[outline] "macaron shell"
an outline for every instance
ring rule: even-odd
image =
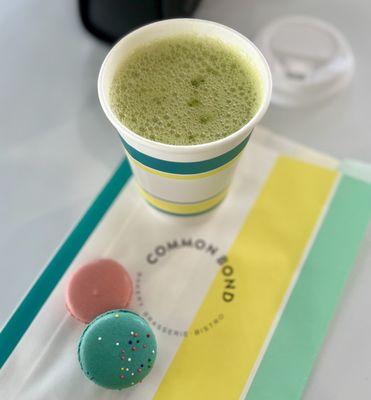
[[[114,310],[101,315],[88,325],[81,336],[78,348],[78,356],[81,368],[85,375],[95,383],[106,388],[118,390],[133,386],[143,380],[152,369],[157,353],[157,346],[154,334],[150,326],[142,317],[128,310]]]
[[[122,265],[115,261],[110,259],[99,259],[85,265],[80,268],[71,276],[66,293],[66,306],[71,315],[82,322],[88,323],[99,315],[111,310],[126,308],[130,301],[132,295],[133,289],[132,281],[129,275]]]

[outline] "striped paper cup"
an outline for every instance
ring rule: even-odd
[[[101,105],[108,118],[118,131],[123,144],[141,194],[155,208],[171,214],[186,216],[203,213],[217,206],[226,196],[238,159],[246,145],[254,128],[266,111],[270,100],[272,83],[268,64],[258,49],[246,38],[232,29],[217,23],[195,19],[172,19],[153,23],[137,29],[120,40],[112,49],[103,62],[98,79],[98,91]],[[181,33],[194,33],[198,35],[217,38],[246,54],[259,72],[262,85],[262,102],[255,116],[243,127],[229,136],[213,142],[194,145],[170,145],[157,142],[144,138],[132,131],[121,123],[110,108],[109,91],[115,72],[125,58],[137,47],[150,41]]]

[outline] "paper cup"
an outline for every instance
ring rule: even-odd
[[[153,23],[137,29],[120,40],[107,55],[100,70],[98,81],[98,92],[101,105],[107,117],[118,131],[127,155],[140,192],[150,205],[160,210],[171,214],[187,216],[203,213],[215,207],[225,198],[239,157],[248,142],[253,129],[263,116],[267,109],[270,101],[272,84],[270,71],[267,62],[255,45],[242,35],[232,29],[217,23],[198,19],[172,19]],[[262,101],[257,113],[245,126],[227,137],[213,142],[194,145],[170,145],[149,140],[135,133],[121,123],[110,108],[109,92],[114,75],[124,59],[138,47],[154,40],[182,33],[194,33],[201,36],[217,38],[246,54],[259,72],[262,85]]]

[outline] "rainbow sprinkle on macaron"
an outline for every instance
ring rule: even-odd
[[[147,321],[134,312],[120,309],[107,312],[99,316],[90,323],[81,335],[78,347],[78,356],[81,368],[85,375],[96,384],[106,388],[119,390],[133,386],[141,382],[152,369],[157,353],[157,346],[154,334]]]

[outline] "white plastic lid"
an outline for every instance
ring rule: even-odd
[[[292,107],[311,104],[330,97],[345,87],[352,79],[354,68],[354,57],[348,42],[336,28],[326,22],[314,18],[303,16],[293,16],[276,20],[257,34],[255,42],[266,58],[271,69],[273,80],[272,102],[283,106]]]

